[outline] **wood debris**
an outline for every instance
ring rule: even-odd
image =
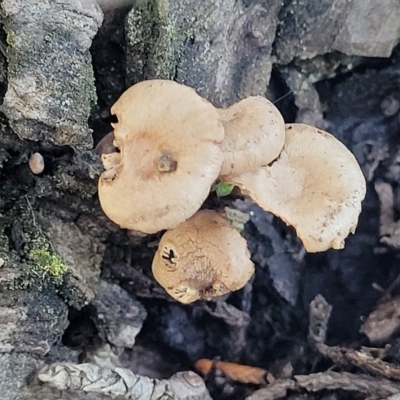
[[[356,366],[364,371],[372,374],[390,379],[400,380],[400,367],[391,363],[386,362],[378,358],[372,356],[372,355],[365,347],[362,351],[343,348],[336,346],[331,347],[320,343],[316,345],[320,352],[331,359],[337,364],[344,365],[344,366],[349,365]]]
[[[375,309],[367,318],[360,328],[360,332],[366,335],[372,343],[378,343],[378,344],[387,342],[400,328],[400,296],[381,303]]]
[[[131,370],[124,368],[101,368],[93,364],[54,363],[43,368],[38,375],[39,380],[61,390],[73,390],[82,391],[88,393],[97,393],[108,394],[112,397],[119,396],[129,399],[152,400],[156,400],[164,397],[173,400],[212,400],[202,379],[198,375],[191,371],[178,372],[168,380],[158,380],[134,374]]]
[[[266,385],[268,372],[261,368],[245,365],[234,363],[219,361],[215,361],[207,359],[199,359],[195,364],[195,369],[199,372],[204,376],[206,376],[217,369],[223,372],[223,374],[234,381],[242,383],[248,383],[260,385]]]
[[[400,248],[400,221],[395,221],[394,198],[393,187],[388,183],[380,181],[376,181],[374,186],[379,199],[380,205],[380,228],[379,232],[381,237],[381,243],[386,244],[395,248]]]
[[[324,343],[326,339],[326,336],[329,318],[331,314],[332,307],[325,299],[321,294],[318,294],[310,304],[309,325],[309,340],[314,343]]]
[[[246,400],[256,400],[275,399],[286,396],[288,390],[295,391],[302,389],[312,392],[323,390],[336,390],[353,391],[364,394],[370,397],[384,398],[400,392],[400,383],[393,380],[400,380],[400,367],[382,360],[386,353],[385,349],[365,348],[358,350],[324,345],[328,323],[332,308],[321,295],[317,295],[315,299],[310,303],[309,332],[309,340],[318,350],[321,354],[331,359],[336,365],[356,367],[368,374],[354,374],[347,372],[339,372],[329,371],[306,375],[297,375],[292,379],[278,380],[267,387],[256,392]],[[393,312],[399,308],[398,300],[394,299],[390,302],[382,303],[375,312],[371,314],[368,321],[364,324],[362,331],[371,336],[383,330],[380,339],[388,339],[399,324],[393,322],[384,329],[382,327],[391,314],[394,319],[398,319],[398,312]]]
[[[278,380],[267,387],[259,390],[246,398],[246,400],[273,400],[286,396],[288,391],[299,391],[304,389],[310,392],[317,392],[323,390],[335,390],[339,389],[344,391],[357,392],[372,397],[381,398],[385,398],[389,396],[400,392],[400,383],[391,381],[384,378],[361,374],[354,374],[346,372],[340,372],[329,371],[307,375],[296,375],[294,379]]]

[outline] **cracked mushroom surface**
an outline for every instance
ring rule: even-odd
[[[219,296],[242,288],[248,281],[254,273],[254,265],[251,260],[246,241],[229,223],[227,219],[214,210],[202,210],[176,228],[168,231],[162,236],[158,249],[153,260],[152,267],[154,277],[174,299],[186,304],[201,299],[206,299]]]
[[[222,180],[238,186],[243,194],[249,195],[261,208],[281,218],[285,223],[294,227],[307,252],[320,252],[330,248],[339,249],[344,248],[344,241],[350,233],[354,233],[361,210],[361,203],[366,193],[366,182],[359,165],[354,156],[343,144],[332,135],[314,127],[303,124],[287,124],[286,129],[286,138],[284,147],[278,159],[268,166],[238,175],[223,176]]]
[[[242,100],[228,108],[218,110],[225,130],[225,137],[221,145],[224,155],[224,161],[220,175],[234,174],[238,174],[264,166],[270,163],[278,157],[284,145],[285,137],[285,124],[282,116],[279,111],[272,102],[265,98],[260,96],[253,96]]]
[[[122,228],[130,229],[150,234],[175,227],[193,215],[200,207],[209,193],[211,186],[219,174],[223,160],[220,144],[224,137],[224,130],[217,111],[213,105],[201,97],[191,88],[172,81],[158,80],[149,80],[137,84],[125,91],[111,109],[111,113],[117,117],[118,122],[113,124],[114,132],[114,144],[119,151],[101,155],[105,170],[100,177],[98,189],[101,206],[106,215]]]

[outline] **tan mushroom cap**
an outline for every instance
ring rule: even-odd
[[[202,210],[176,228],[168,231],[163,235],[153,261],[152,268],[155,278],[173,298],[185,304],[193,302],[199,299],[215,297],[242,288],[252,276],[254,271],[254,265],[251,260],[246,241],[235,229],[230,226],[228,221],[216,211]]]
[[[286,129],[286,139],[284,148],[280,156],[272,165],[239,175],[222,177],[228,182],[238,185],[242,192],[250,196],[261,208],[276,215],[289,225],[294,227],[307,252],[320,252],[330,248],[339,249],[343,248],[345,238],[355,230],[361,210],[361,204],[366,192],[366,183],[361,170],[354,156],[342,143],[329,133],[304,124],[287,124]]]
[[[246,98],[226,109],[222,109],[218,110],[224,126],[225,132],[225,137],[222,143],[221,147],[224,153],[224,162],[222,168],[221,175],[234,174],[239,174],[243,172],[249,171],[268,164],[278,157],[284,145],[285,135],[285,126],[283,118],[278,110],[270,101],[263,97],[259,96],[255,96]]]
[[[113,124],[115,137],[114,142],[120,152],[101,155],[105,170],[99,181],[99,195],[101,206],[108,217],[123,228],[149,233],[154,233],[164,229],[173,228],[193,215],[200,207],[206,198],[214,181],[218,177],[223,160],[223,155],[219,145],[224,136],[224,131],[217,112],[213,105],[199,96],[193,89],[171,81],[153,80],[141,82],[129,88],[112,107],[111,112],[117,116],[118,122]]]

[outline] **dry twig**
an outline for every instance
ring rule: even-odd
[[[304,389],[310,392],[315,392],[327,389],[330,390],[341,390],[361,393],[370,396],[381,398],[385,398],[389,396],[400,392],[400,383],[391,381],[384,378],[361,374],[353,374],[346,372],[340,372],[330,371],[307,375],[296,375],[294,379],[282,380],[277,380],[266,388],[261,389],[255,392],[245,400],[274,400],[286,396],[288,391],[297,391]]]
[[[342,348],[336,346],[330,347],[321,343],[317,345],[318,350],[324,355],[332,359],[336,364],[345,365],[353,365],[363,370],[363,371],[390,379],[400,380],[400,367],[373,357],[368,352]]]

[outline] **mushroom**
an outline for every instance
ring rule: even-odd
[[[304,124],[287,124],[285,145],[278,159],[270,165],[243,174],[226,176],[220,179],[238,186],[243,193],[251,197],[261,208],[278,216],[286,223],[294,227],[307,252],[320,252],[330,248],[339,249],[343,248],[345,238],[355,230],[361,210],[361,203],[365,196],[366,186],[363,174],[354,156],[342,143],[329,133]]]
[[[99,180],[99,197],[102,208],[108,217],[121,227],[147,233],[152,233],[175,227],[193,215],[200,207],[209,193],[211,186],[219,174],[223,160],[223,154],[220,148],[224,135],[224,130],[217,111],[213,105],[198,95],[193,89],[172,81],[158,80],[149,80],[137,84],[128,89],[111,108],[111,112],[118,118],[118,122],[113,124],[115,138],[113,143],[119,151],[101,155],[105,170]]]
[[[42,155],[40,153],[36,152],[31,155],[29,159],[29,167],[32,173],[35,174],[40,174],[44,171],[45,165],[44,159]]]
[[[159,246],[152,263],[152,269],[155,278],[173,298],[185,304],[193,302],[199,299],[206,299],[224,294],[242,288],[252,276],[254,271],[254,265],[251,260],[245,239],[231,226],[227,220],[216,211],[208,210],[202,210],[174,229],[168,231],[162,236]]]
[[[283,118],[277,108],[268,100],[260,96],[254,96],[242,100],[226,109],[218,109],[225,131],[225,137],[221,145],[224,155],[224,161],[220,175],[235,174],[239,174],[243,172],[249,171],[268,164],[278,157],[284,145],[285,135],[285,127]]]
[[[114,146],[114,133],[112,130],[111,132],[107,133],[98,143],[94,149],[94,150],[97,154],[101,156],[103,154],[108,154],[116,152],[117,150],[116,146]]]

